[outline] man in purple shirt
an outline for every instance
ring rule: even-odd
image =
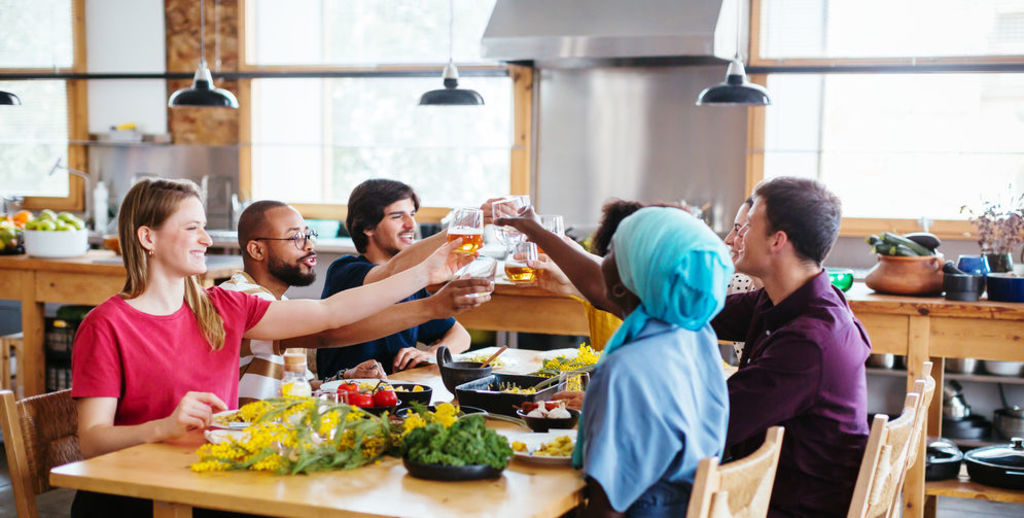
[[[712,322],[719,339],[746,342],[738,371],[729,379],[730,415],[726,445],[737,458],[749,454],[762,444],[766,429],[777,424],[785,427],[785,435],[768,516],[845,516],[849,506],[868,433],[864,363],[871,349],[867,334],[850,309],[842,292],[832,286],[821,264],[837,238],[841,216],[841,202],[819,181],[784,176],[761,183],[755,190],[748,223],[740,231],[741,246],[736,262],[736,270],[762,279],[764,289],[729,296],[722,311]]]

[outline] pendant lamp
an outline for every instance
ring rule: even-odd
[[[0,105],[21,105],[21,101],[19,97],[12,93],[0,90]]]
[[[736,105],[763,106],[771,104],[771,99],[767,90],[763,86],[749,82],[740,56],[742,23],[741,8],[740,0],[735,0],[737,7],[737,33],[736,54],[728,67],[725,81],[705,89],[699,94],[696,105]]]
[[[444,88],[426,92],[420,97],[419,105],[483,105],[484,101],[481,95],[474,90],[458,88],[458,72],[453,60],[453,21],[454,17],[453,0],[449,0],[449,61],[445,68],[442,76]]]
[[[205,19],[204,0],[200,0],[200,17],[201,21],[200,42],[201,58],[193,80],[192,87],[178,90],[171,95],[167,105],[172,108],[181,107],[211,107],[238,108],[238,102],[235,96],[227,90],[214,87],[211,73],[205,60],[205,47],[204,43]]]

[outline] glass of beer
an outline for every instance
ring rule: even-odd
[[[483,212],[478,208],[458,208],[453,211],[453,216],[449,222],[448,228],[447,241],[450,242],[460,238],[462,239],[462,244],[455,252],[471,254],[476,252],[483,244]]]
[[[527,284],[535,281],[537,272],[526,264],[530,261],[537,261],[538,255],[536,244],[532,242],[525,241],[514,244],[512,248],[512,253],[505,259],[505,276],[510,282]]]
[[[517,195],[492,203],[492,215],[495,220],[502,217],[520,217],[530,208],[531,202],[529,196]],[[510,247],[520,242],[525,241],[526,236],[513,227],[507,226],[499,226],[495,225],[495,238],[506,247]]]

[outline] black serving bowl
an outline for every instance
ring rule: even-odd
[[[413,402],[418,402],[428,406],[432,398],[432,389],[430,386],[421,384],[398,382],[393,381],[389,384],[395,389],[396,395],[400,398],[402,407],[408,406]],[[417,386],[423,387],[423,391],[415,392],[411,390]],[[402,391],[397,390],[398,386],[407,389]]]
[[[1024,277],[1018,277],[1012,273],[990,273],[987,277],[987,283],[988,299],[991,301],[1014,302],[1024,302]]]
[[[945,440],[939,440],[929,444],[927,448],[925,473],[927,481],[947,480],[956,478],[959,474],[961,463],[963,458],[963,454],[956,445],[949,441]]]
[[[452,355],[446,346],[440,346],[437,351],[437,363],[444,385],[450,393],[455,394],[457,386],[475,380],[491,375],[492,370],[491,367],[481,367],[482,362],[456,362],[452,361]]]
[[[516,415],[525,421],[528,427],[535,432],[542,433],[549,431],[551,429],[572,429],[577,423],[580,415],[579,411],[572,409],[567,409],[570,414],[570,418],[529,417],[527,412],[521,410],[517,410]]]
[[[539,376],[517,375],[499,373],[464,383],[458,386],[455,391],[456,397],[460,403],[484,409],[488,412],[512,417],[516,416],[516,411],[523,403],[528,401],[532,402],[548,400],[559,390],[556,384],[529,394],[521,394],[501,392],[500,387],[504,384],[512,384],[524,388],[531,387],[547,379]]]
[[[966,274],[957,274],[945,273],[943,280],[943,288],[946,300],[961,301],[978,301],[985,288],[985,277],[980,275]]]
[[[403,457],[403,464],[411,476],[422,479],[444,481],[462,481],[496,479],[502,475],[503,469],[499,469],[486,465],[449,466],[438,464],[424,464],[412,461]]]

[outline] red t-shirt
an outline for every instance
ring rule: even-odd
[[[224,348],[214,351],[202,334],[195,316],[186,303],[173,314],[160,316],[144,313],[132,307],[118,295],[112,296],[89,313],[78,328],[72,351],[72,398],[113,397],[118,399],[114,425],[134,425],[169,416],[188,390],[214,393],[232,409],[237,408],[239,353],[243,333],[257,324],[265,314],[271,302],[246,294],[214,287],[205,291],[224,322],[225,336]]]

